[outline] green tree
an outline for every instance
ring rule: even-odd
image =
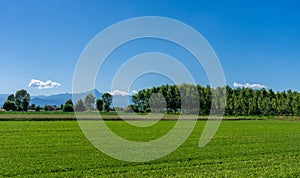
[[[258,92],[254,91],[253,90],[253,94],[252,98],[249,98],[249,115],[258,115],[259,113],[259,109],[257,104],[258,100]]]
[[[79,111],[80,112],[85,111],[86,108],[81,98],[75,105],[75,109],[74,107],[75,111]]]
[[[212,90],[210,86],[208,84],[204,89],[204,96],[203,96],[205,101],[204,108],[204,113],[205,115],[209,115],[212,103]]]
[[[73,104],[72,100],[68,100],[64,103],[67,104],[69,104],[73,106]]]
[[[36,106],[35,104],[31,104],[29,107],[30,110],[35,110]]]
[[[40,106],[36,106],[35,109],[36,112],[38,112],[42,109],[41,108]]]
[[[10,94],[7,98],[8,101],[12,101],[15,102],[15,98],[14,94]]]
[[[109,93],[105,93],[102,95],[102,99],[104,104],[103,106],[105,111],[108,112],[110,111],[110,106],[112,102],[113,96]]]
[[[30,100],[30,96],[28,92],[26,90],[22,89],[23,90],[18,90],[15,95],[15,102],[17,106],[17,110],[20,111],[27,111],[28,109],[29,104]]]
[[[264,89],[256,90],[249,88],[239,88],[233,89],[228,86],[224,87],[210,88],[210,86],[203,87],[198,84],[195,91],[194,86],[189,84],[182,84],[178,86],[163,85],[159,87],[155,87],[141,90],[132,96],[132,109],[136,112],[145,112],[149,111],[149,103],[151,106],[151,111],[158,111],[159,103],[156,102],[163,99],[153,100],[149,97],[155,94],[161,94],[162,99],[164,97],[167,103],[166,112],[175,113],[179,111],[183,113],[197,113],[193,111],[198,109],[191,106],[196,106],[195,99],[198,90],[200,110],[198,114],[203,115],[209,115],[211,111],[211,108],[218,113],[223,112],[224,105],[226,101],[225,112],[226,115],[243,115],[247,116],[256,115],[289,115],[300,116],[300,93],[289,90],[281,92],[274,92],[272,89],[268,90]],[[226,94],[226,100],[224,100],[220,97]],[[131,111],[130,107],[126,107],[125,111]],[[188,107],[182,108],[182,103],[183,104]]]
[[[29,102],[25,97],[22,102],[22,107],[23,111],[28,111],[29,106]]]
[[[5,111],[11,111],[9,110],[16,111],[17,109],[17,104],[16,106],[15,102],[8,100],[6,100],[3,104],[3,109],[7,110]]]
[[[64,105],[63,107],[63,111],[66,112],[74,112],[74,109],[72,100],[67,100]]]
[[[160,93],[153,93],[150,98],[149,100],[150,108],[151,106],[151,111],[154,112],[159,113],[164,112],[164,109],[165,111],[167,105],[166,102],[165,97]],[[175,108],[175,104],[171,106],[174,107],[177,111],[177,108]]]
[[[233,90],[228,86],[226,86],[226,101],[227,105],[226,103],[225,114],[228,115],[233,115],[234,104],[233,99]],[[202,100],[202,104],[200,101],[200,109],[203,102]],[[201,97],[201,94],[200,95]]]
[[[49,111],[49,109],[48,105],[45,105],[44,107],[44,111]]]
[[[103,109],[103,101],[101,99],[97,99],[96,102],[96,106],[99,111],[102,111]]]
[[[84,103],[87,109],[92,110],[94,107],[95,102],[95,98],[93,94],[90,94],[86,95],[84,99]]]
[[[66,112],[74,112],[74,110],[73,106],[69,104],[65,104],[63,108],[63,111]]]

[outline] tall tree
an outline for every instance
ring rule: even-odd
[[[67,100],[64,105],[63,107],[63,111],[66,112],[74,112],[74,109],[72,100]]]
[[[28,102],[27,98],[24,98],[22,102],[22,107],[23,111],[28,111],[29,105],[29,100]]]
[[[87,94],[84,99],[84,103],[87,109],[91,110],[94,109],[95,100],[95,96],[94,95],[90,93],[91,94]]]
[[[36,106],[35,104],[31,104],[29,107],[30,110],[35,110]]]
[[[72,100],[68,100],[64,103],[67,104],[69,104],[73,106],[73,101]]]
[[[199,85],[197,85],[196,89],[199,95],[200,110],[199,115],[209,115],[211,108],[217,112],[223,109],[225,104],[223,96],[226,88],[226,102],[225,115],[242,115],[246,116],[255,115],[300,115],[300,93],[291,91],[275,92],[272,89],[268,90],[264,89],[256,90],[249,88],[239,88],[233,89],[228,86],[224,87],[210,88],[210,86],[203,87]],[[195,108],[190,107],[195,105],[195,93],[194,86],[189,84],[181,84],[183,85],[175,86],[163,85],[159,87],[154,87],[149,89],[145,89],[132,96],[133,107],[136,112],[144,112],[148,111],[149,105],[149,101],[153,103],[154,102],[148,99],[154,94],[160,94],[165,98],[167,108],[164,111],[173,113],[179,111],[185,113],[194,113]],[[182,104],[187,108],[181,108]]]
[[[75,105],[74,110],[80,112],[85,111],[86,108],[83,101],[82,100],[81,98]]]
[[[8,101],[12,101],[15,102],[15,98],[14,94],[10,94],[7,98]]]
[[[97,99],[96,102],[96,106],[99,111],[102,111],[103,109],[103,101],[101,99]]]
[[[18,109],[16,110],[21,111],[27,111],[28,109],[29,104],[30,100],[30,95],[26,90],[22,89],[23,90],[18,90],[15,95],[15,102],[17,106]]]
[[[113,96],[109,93],[105,93],[102,95],[102,99],[104,104],[103,106],[105,111],[108,112],[110,111],[110,106],[112,102]]]

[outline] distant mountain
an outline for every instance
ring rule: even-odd
[[[74,104],[80,99],[82,99],[83,100],[86,95],[90,93],[94,95],[97,98],[95,99],[101,98],[102,94],[101,92],[100,92],[96,89],[93,90],[81,93],[74,94],[74,95],[72,99],[72,94],[70,93],[59,94],[47,96],[42,95],[36,96],[31,96],[30,104],[33,104],[38,105],[42,107],[46,105],[55,105],[59,107],[60,105],[65,103],[67,99],[68,100],[72,100]],[[113,106],[116,107],[118,106],[123,108],[130,104],[131,96],[127,96],[115,95],[113,97]],[[6,97],[10,94],[0,94],[0,107],[2,107],[2,105],[5,101],[8,98]]]
[[[101,98],[102,95],[103,94],[96,89],[93,89],[93,90],[81,93],[74,94],[73,98],[73,102],[75,103],[79,100],[82,99],[83,101],[86,95],[91,93],[92,94],[97,98],[95,99]],[[72,95],[71,96],[72,98]]]
[[[75,94],[74,95],[72,99],[72,94],[69,93],[61,94],[46,96],[41,95],[39,96],[32,96],[30,102],[31,104],[40,105],[38,106],[53,105],[60,106],[60,105],[65,103],[68,100],[72,100],[74,104],[75,103],[79,100],[81,99],[83,100],[86,95],[90,93],[94,95],[97,98],[101,98],[102,94],[96,89],[93,90],[81,93]]]
[[[39,96],[31,96],[30,104],[33,104],[38,105],[42,107],[46,105],[53,105],[60,106],[60,105],[65,103],[66,101],[67,100],[72,99],[72,94],[66,93],[65,94],[61,94],[46,96],[41,95]]]
[[[6,100],[9,94],[0,94],[0,107],[2,107],[2,105]]]

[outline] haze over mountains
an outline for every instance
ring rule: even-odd
[[[92,93],[96,98],[97,99],[101,99],[102,93],[103,92],[100,92],[96,89],[82,93],[74,94],[73,99],[71,93],[65,93],[47,96],[42,95],[36,96],[31,96],[30,104],[33,104],[38,105],[42,107],[46,105],[55,105],[59,107],[60,105],[65,103],[67,99],[68,100],[70,99],[72,100],[74,104],[80,99],[82,99],[83,100],[86,95],[90,93]],[[131,103],[131,96],[114,95],[113,98],[113,106],[116,107],[116,106],[121,107],[125,107]],[[0,106],[1,108],[3,103],[4,103],[7,98],[9,94],[0,94]]]

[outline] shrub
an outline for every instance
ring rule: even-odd
[[[74,108],[73,105],[69,104],[65,104],[63,108],[63,111],[66,112],[74,112]]]
[[[17,109],[17,104],[16,106],[15,102],[7,100],[8,101],[5,101],[3,105],[3,109],[7,110],[5,111],[11,111],[9,110],[16,111]]]

